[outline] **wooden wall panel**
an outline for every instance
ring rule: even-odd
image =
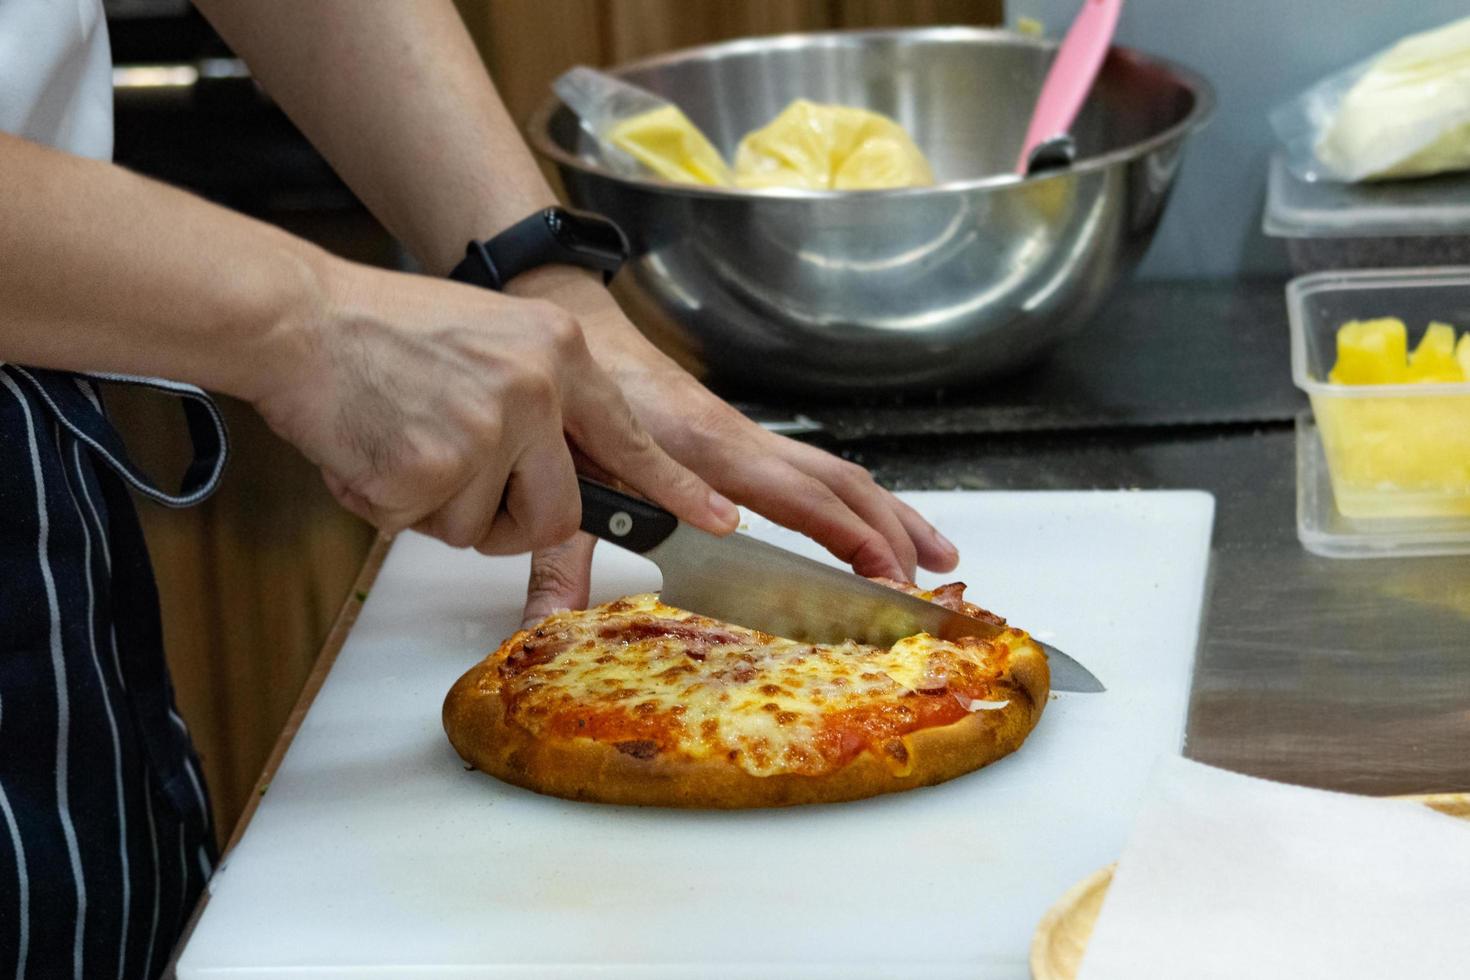
[[[512,115],[522,124],[548,92],[550,84],[565,68],[578,64],[603,65],[612,57],[606,46],[607,13],[603,0],[458,0],[459,9]]]
[[[834,6],[842,26],[852,27],[907,26],[942,24],[996,25],[1000,23],[1002,14],[1000,0],[888,0],[836,0]]]
[[[626,61],[670,50],[737,37],[829,28],[836,25],[833,6],[828,0],[746,0],[742,2],[722,2],[718,0],[612,0],[607,24],[609,63]]]
[[[458,5],[513,116],[522,123],[548,93],[550,82],[565,69],[577,64],[605,66],[666,51],[735,37],[850,27],[904,26],[928,24],[998,24],[1002,18],[1001,0],[457,0]]]

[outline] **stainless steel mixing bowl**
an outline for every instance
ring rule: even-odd
[[[1214,97],[1206,81],[1180,66],[1126,49],[1113,49],[1074,131],[1079,159],[1066,171],[1023,179],[1010,172],[1055,44],[1000,31],[962,28],[811,33],[741,40],[682,51],[623,66],[613,73],[674,100],[729,158],[743,134],[765,124],[795,97],[874,108],[901,121],[930,158],[939,184],[931,188],[857,192],[747,192],[620,177],[590,161],[589,139],[560,100],[548,100],[529,126],[535,149],[555,162],[573,204],[608,215],[627,230],[635,256],[623,273],[644,321],[661,313],[682,343],[721,380],[812,394],[953,388],[1015,370],[1080,329],[1145,250],[1161,216],[1186,137],[1210,114]]]

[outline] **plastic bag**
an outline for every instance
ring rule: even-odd
[[[594,138],[595,161],[624,176],[637,177],[653,174],[673,182],[764,190],[795,188],[854,190],[932,185],[934,178],[926,158],[898,123],[871,110],[796,100],[766,126],[747,135],[739,145],[734,173],[714,146],[677,106],[646,90],[590,68],[576,66],[553,82],[554,92],[578,115],[582,128]]]
[[[862,190],[933,185],[934,178],[928,162],[908,134],[896,121],[868,109],[820,104],[798,98],[767,125],[746,135],[738,146],[735,164],[735,184],[746,189],[786,188]]]
[[[580,66],[568,70],[553,83],[553,91],[576,113],[583,129],[594,138],[598,162],[619,174],[632,177],[656,175],[675,182],[720,186],[731,185],[730,173],[722,156],[677,106],[651,92],[594,69]]]
[[[1284,146],[1288,167],[1302,179],[1353,182],[1417,176],[1470,168],[1470,17],[1440,28],[1404,38],[1377,56],[1326,78],[1271,114],[1271,125]]]

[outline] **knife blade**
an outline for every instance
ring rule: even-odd
[[[804,642],[839,643],[848,639],[885,646],[921,631],[948,641],[970,635],[990,640],[1005,629],[736,532],[721,538],[680,522],[674,515],[648,502],[581,477],[582,531],[651,559],[663,573],[662,599],[666,604],[745,627]],[[1054,647],[1035,640],[1048,657],[1053,690],[1094,693],[1106,690],[1100,681],[1076,660]]]

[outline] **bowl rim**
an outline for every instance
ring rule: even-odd
[[[560,166],[635,188],[648,189],[681,196],[758,201],[773,201],[895,198],[936,196],[950,193],[1034,184],[1062,177],[1105,170],[1119,163],[1135,160],[1204,126],[1213,114],[1217,102],[1213,87],[1202,75],[1174,61],[1124,46],[1112,45],[1107,55],[1171,73],[1193,96],[1194,104],[1182,120],[1144,140],[1075,162],[1070,166],[1032,176],[1002,173],[920,187],[861,190],[818,190],[791,188],[743,189],[678,183],[655,177],[627,177],[591,163],[559,146],[549,135],[550,118],[565,104],[553,93],[549,94],[526,121],[527,138],[536,153]],[[774,47],[796,47],[816,40],[839,41],[857,38],[929,39],[954,42],[968,40],[992,43],[1006,42],[1055,51],[1061,42],[1004,29],[963,26],[934,26],[914,28],[858,28],[750,36],[679,49],[602,69],[616,77],[630,71],[684,61],[694,56],[727,56]]]

